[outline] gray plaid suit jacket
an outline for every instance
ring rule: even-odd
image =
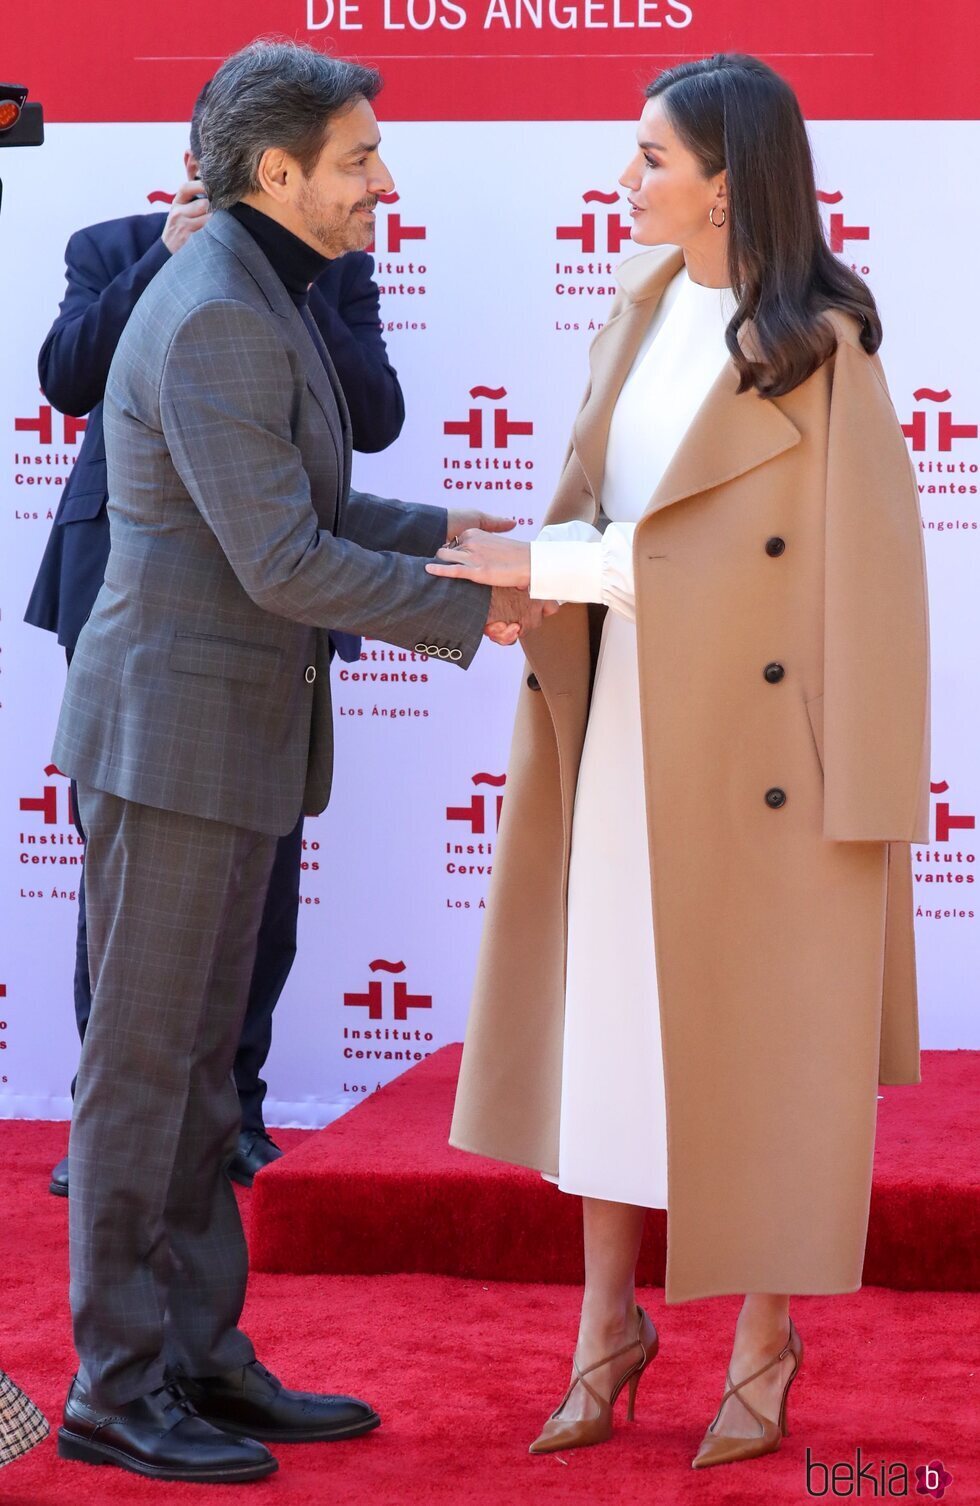
[[[446,511],[350,492],[351,436],[345,401],[331,364],[257,244],[233,216],[217,211],[204,230],[162,268],[134,308],[111,365],[104,407],[111,543],[105,582],[72,659],[53,754],[65,774],[125,799],[281,836],[292,829],[300,813],[322,811],[330,795],[332,752],[327,626],[376,638],[468,667],[482,638],[489,588],[428,576],[423,565],[445,541]]]

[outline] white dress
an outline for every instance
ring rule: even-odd
[[[618,397],[610,425],[601,502],[609,523],[603,534],[584,522],[547,526],[531,546],[531,597],[608,604],[574,805],[568,893],[568,938],[558,1186],[569,1193],[654,1208],[667,1208],[666,1111],[645,810],[632,556],[633,530],[693,418],[729,356],[723,335],[736,305],[731,290],[699,286],[682,268],[666,289]]]

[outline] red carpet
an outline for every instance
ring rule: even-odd
[[[254,1267],[269,1272],[363,1274],[402,1272],[541,1282],[579,1282],[582,1275],[579,1204],[534,1173],[458,1152],[446,1144],[461,1047],[451,1045],[415,1067],[264,1172],[256,1183],[253,1238]],[[980,1051],[923,1051],[921,1085],[881,1088],[873,1190],[864,1283],[906,1289],[980,1291]],[[642,1280],[662,1286],[665,1266],[666,1214],[651,1213],[640,1267]]]
[[[861,1464],[943,1462],[954,1478],[943,1500],[954,1506],[980,1501],[980,1453],[978,1449],[980,1296],[925,1292],[905,1293],[871,1287],[844,1298],[797,1298],[793,1311],[807,1351],[788,1406],[790,1431],[778,1455],[695,1474],[689,1462],[721,1396],[737,1297],[664,1308],[661,1291],[645,1295],[661,1334],[661,1352],[639,1390],[637,1424],[620,1423],[613,1442],[596,1449],[531,1460],[525,1449],[565,1385],[580,1294],[568,1287],[495,1284],[416,1275],[369,1279],[259,1275],[251,1282],[245,1323],[266,1362],[296,1384],[350,1389],[371,1399],[383,1414],[382,1429],[348,1444],[279,1448],[280,1473],[250,1488],[173,1486],[57,1460],[52,1440],[0,1473],[0,1502],[8,1506],[130,1506],[140,1503],[267,1503],[272,1506],[523,1506],[533,1500],[564,1506],[706,1503],[710,1506],[795,1506],[807,1500],[806,1451],[822,1463]],[[5,1293],[0,1314],[0,1362],[56,1421],[73,1364],[67,1306],[66,1204],[47,1195],[47,1174],[66,1144],[66,1126],[0,1122],[4,1174],[0,1248]],[[285,1132],[282,1143],[298,1148],[303,1137]],[[873,1499],[866,1475],[861,1500]]]

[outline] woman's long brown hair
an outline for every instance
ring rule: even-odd
[[[791,87],[769,66],[752,56],[729,53],[677,65],[662,72],[646,89],[647,98],[659,97],[666,115],[684,144],[698,159],[706,177],[727,171],[729,280],[739,302],[725,336],[740,375],[739,392],[752,387],[767,398],[783,395],[800,384],[835,351],[836,335],[822,314],[833,308],[855,316],[861,325],[860,344],[871,354],[879,348],[883,331],[874,298],[863,280],[829,250],[819,216],[811,150],[799,104]],[[751,318],[759,359],[753,360],[741,348],[737,332]]]

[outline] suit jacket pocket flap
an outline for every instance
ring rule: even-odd
[[[87,521],[97,518],[102,512],[106,504],[107,498],[105,490],[90,490],[86,491],[74,489],[64,496],[56,515],[56,523],[60,525],[81,521]]]
[[[282,657],[280,649],[216,636],[180,633],[175,636],[169,659],[170,668],[179,672],[262,684],[270,682],[279,670]]]
[[[824,696],[822,695],[807,702],[806,708],[817,753],[822,770],[824,766],[824,747],[823,724]]]

